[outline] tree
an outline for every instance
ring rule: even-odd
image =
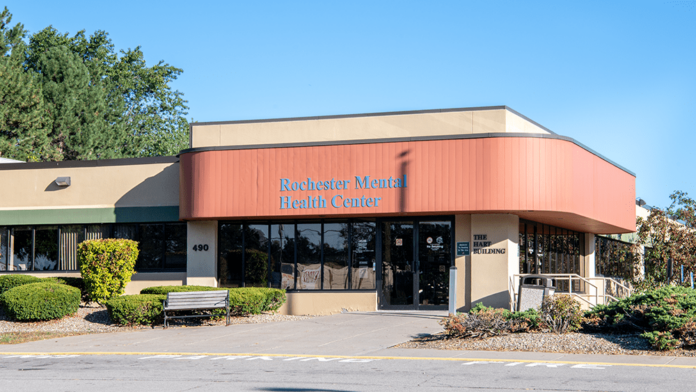
[[[9,29],[11,14],[6,9],[0,16],[0,49],[5,57],[10,50],[15,61],[12,75],[22,87],[23,94],[7,88],[11,103],[1,110],[12,113],[20,106],[25,113],[27,126],[16,122],[0,123],[0,156],[21,159],[33,157],[39,160],[90,159],[169,155],[175,154],[188,145],[188,122],[185,117],[188,108],[181,92],[173,90],[170,85],[183,71],[161,61],[153,66],[147,67],[141,47],[117,52],[106,32],[97,31],[88,37],[83,29],[72,36],[48,27],[30,36],[25,44],[26,33],[21,24]],[[15,74],[19,73],[18,63],[26,75],[21,78]],[[35,140],[35,144],[26,144],[26,140]],[[32,96],[31,106],[26,100]]]
[[[0,15],[0,156],[24,160],[36,160],[36,154],[41,155],[48,140],[46,136],[46,123],[44,117],[44,105],[41,84],[36,76],[25,72],[23,66],[25,45],[22,40],[26,33],[22,25],[17,23],[13,28],[7,28],[12,18],[6,7]]]
[[[645,265],[645,281],[650,282],[661,283],[667,280],[667,260],[673,258],[674,274],[671,282],[676,282],[679,276],[678,272],[683,264],[685,271],[696,272],[696,202],[684,192],[676,191],[670,197],[672,204],[665,210],[657,208],[652,209],[647,219],[637,218],[639,245],[643,245],[645,249],[643,257]]]

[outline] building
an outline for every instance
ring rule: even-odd
[[[595,235],[635,232],[635,175],[575,140],[556,134],[506,106],[473,108],[192,124],[190,147],[174,157],[47,163],[11,163],[0,165],[0,253],[0,268],[9,273],[31,273],[39,276],[76,274],[75,245],[84,239],[107,237],[131,238],[140,241],[141,255],[128,293],[136,293],[145,286],[168,284],[189,284],[219,286],[267,286],[288,289],[288,302],[281,311],[295,314],[384,309],[445,309],[449,301],[449,267],[458,267],[457,306],[464,310],[477,302],[507,308],[513,275],[528,272],[571,273],[593,278]]]

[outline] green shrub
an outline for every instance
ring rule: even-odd
[[[76,288],[65,285],[48,282],[39,282],[22,285],[9,290],[2,294],[2,300],[4,304],[6,313],[11,318],[21,321],[58,319],[77,312],[80,302],[80,291]]]
[[[80,277],[49,277],[41,279],[44,281],[53,282],[60,284],[64,284],[79,289],[81,292],[83,299],[87,299],[87,294],[85,285],[84,280]]]
[[[446,334],[452,337],[481,339],[496,336],[508,334],[511,330],[511,322],[505,319],[505,310],[482,307],[478,307],[474,313],[453,315],[446,318],[441,319],[439,323],[444,327]]]
[[[285,290],[278,289],[272,288],[256,288],[264,294],[266,298],[266,302],[264,307],[264,311],[271,311],[275,312],[285,303],[287,299]]]
[[[32,283],[42,282],[41,278],[36,277],[28,275],[11,274],[0,276],[0,295],[9,290],[16,287]]]
[[[170,292],[210,291],[217,290],[228,290],[230,293],[230,310],[232,314],[244,315],[253,314],[259,314],[265,311],[275,311],[279,309],[286,300],[286,295],[284,290],[269,288],[245,287],[247,288],[220,288],[205,286],[192,286],[159,286],[146,288],[140,291],[141,294],[152,294],[165,295]],[[218,311],[213,312],[218,314]]]
[[[583,313],[578,302],[569,295],[556,295],[543,298],[541,310],[543,320],[550,329],[559,334],[563,334],[567,332],[572,332],[579,329],[582,321]]]
[[[515,312],[505,311],[505,316],[507,320],[511,322],[511,328],[512,332],[527,332],[531,330],[538,330],[545,326],[542,319],[542,315],[536,309],[529,309],[525,311]]]
[[[112,322],[123,325],[151,325],[161,322],[163,317],[162,310],[162,301],[166,299],[166,295],[146,294],[140,294],[138,295],[126,295],[112,298],[106,301],[105,304]]]
[[[689,288],[676,286],[668,286],[639,293],[604,306],[597,306],[585,314],[584,327],[588,329],[634,330],[643,332],[642,336],[648,340],[656,349],[662,350],[688,346],[696,346],[695,334],[696,328],[696,291]]]
[[[126,285],[130,282],[139,253],[136,241],[121,239],[100,239],[98,240],[87,240],[78,245],[78,257],[80,265],[80,270],[90,301],[102,302],[124,293]]]
[[[505,320],[510,322],[510,332],[527,332],[531,330],[539,330],[543,325],[542,315],[535,309],[530,309],[520,312],[513,312],[506,309],[500,309]],[[485,306],[479,302],[471,309],[469,313],[474,315],[495,310],[494,308]]]
[[[186,285],[182,285],[178,286],[157,286],[145,288],[140,291],[140,294],[148,294],[165,295],[170,292],[181,292],[204,291],[213,291],[226,290],[226,288],[222,288],[206,286]]]

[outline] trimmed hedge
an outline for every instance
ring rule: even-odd
[[[43,280],[40,278],[28,275],[10,274],[12,275],[4,275],[0,276],[0,295],[9,290],[13,288],[28,284],[41,282]]]
[[[133,274],[135,265],[139,253],[137,241],[124,239],[100,239],[85,241],[79,244],[77,252],[79,261],[81,275],[84,281],[88,296],[91,301],[102,302],[119,295],[123,293]]]
[[[225,288],[221,288],[206,286],[186,285],[181,286],[157,286],[145,288],[140,291],[140,294],[145,294],[166,295],[170,292],[181,292],[204,291],[214,291],[225,290]]]
[[[27,284],[10,289],[2,294],[2,301],[4,305],[6,314],[13,319],[22,321],[59,319],[67,315],[76,313],[79,307],[81,296],[80,290],[70,286],[49,282],[40,282]]]
[[[275,311],[279,309],[286,300],[286,295],[284,290],[268,288],[220,288],[205,286],[195,286],[158,286],[146,288],[141,290],[141,294],[148,294],[165,295],[170,292],[210,291],[227,290],[230,292],[230,313],[239,315],[259,314],[265,311]]]
[[[62,284],[77,288],[81,291],[82,298],[87,299],[87,295],[84,280],[80,277],[48,277],[43,279],[43,281],[56,282],[54,283]]]
[[[127,295],[116,297],[106,301],[105,304],[112,322],[123,325],[152,325],[161,321],[163,317],[162,312],[162,302],[166,299],[166,295],[145,294],[139,294],[137,295]]]

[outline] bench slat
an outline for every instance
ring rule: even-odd
[[[178,307],[168,307],[163,310],[169,311],[184,310],[198,310],[217,309],[225,309],[225,306],[220,306],[222,307],[216,306],[206,306],[202,307],[190,306],[182,306]]]
[[[222,290],[220,291],[212,291],[190,292],[172,292],[168,293],[168,297],[188,297],[186,296],[194,297],[207,296],[228,297],[228,290]]]
[[[223,301],[203,301],[199,302],[186,302],[166,303],[166,307],[181,306],[225,306],[225,302]]]
[[[223,302],[227,300],[227,298],[216,298],[206,297],[204,298],[196,298],[174,299],[167,299],[168,303],[190,302],[199,302],[204,301],[202,302],[211,301],[223,301]]]

